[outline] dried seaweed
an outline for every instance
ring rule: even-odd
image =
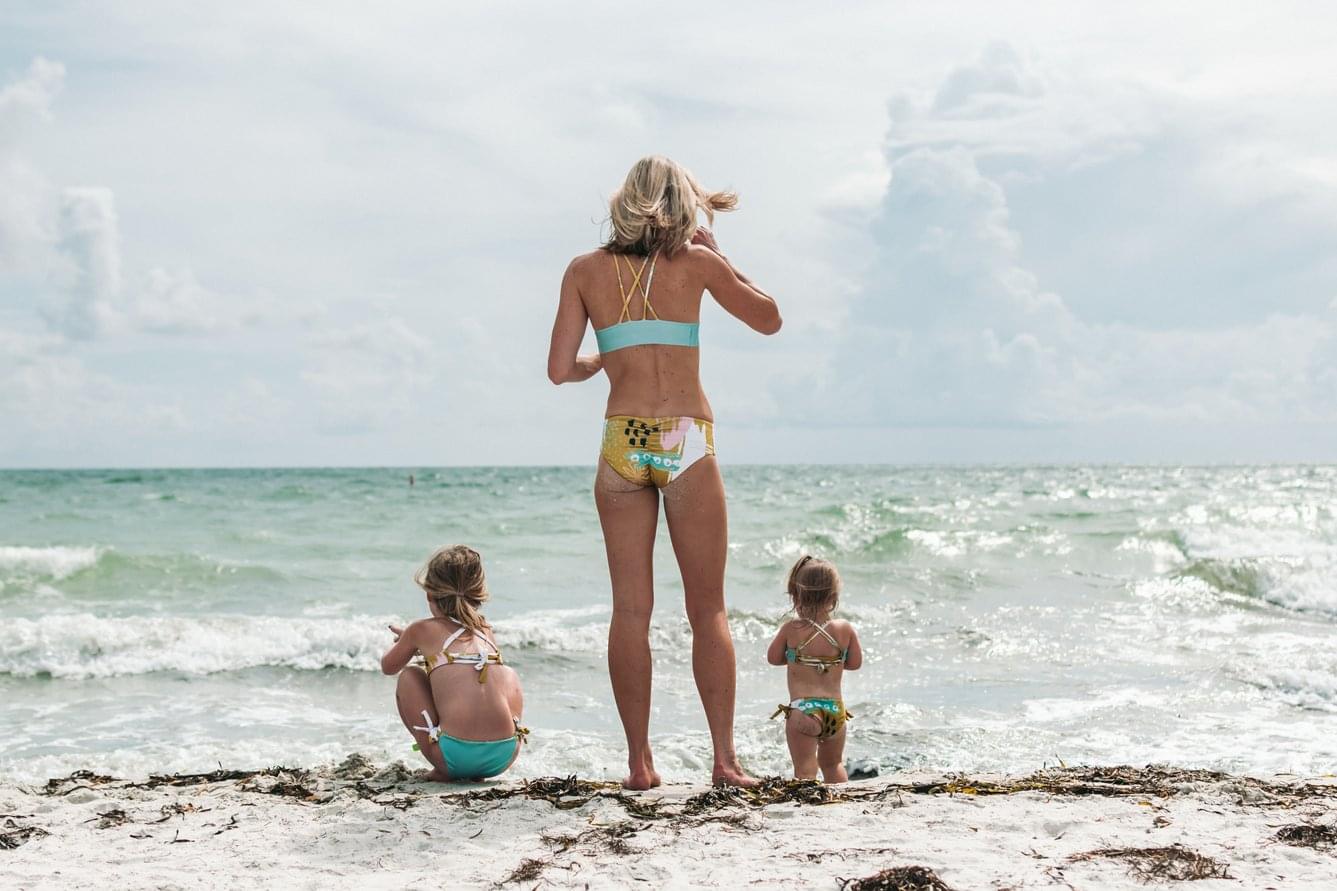
[[[200,812],[206,812],[211,809],[202,808],[192,803],[174,802],[160,807],[160,817],[150,822],[157,823],[165,822],[176,816],[182,816],[187,813]]]
[[[28,825],[21,825],[12,818],[7,817],[4,822],[3,828],[0,828],[0,850],[13,850],[30,841],[49,835],[48,831],[39,827]]]
[[[80,770],[72,773],[67,777],[49,779],[40,791],[47,795],[65,795],[77,790],[118,782],[114,777],[96,774],[87,770]]]
[[[954,891],[940,879],[932,869],[917,865],[909,865],[885,869],[873,875],[861,878],[837,879],[843,891]]]
[[[730,806],[764,807],[772,804],[789,803],[804,805],[820,805],[852,800],[846,793],[812,780],[796,780],[774,777],[765,779],[757,786],[749,788],[733,787],[718,785],[689,799],[684,806],[683,813],[693,815]]]
[[[97,829],[105,829],[123,825],[128,822],[132,822],[128,814],[122,809],[113,809],[108,811],[99,813],[97,817],[92,819],[98,819]]]
[[[541,859],[526,858],[505,878],[500,881],[502,885],[514,883],[532,881],[540,877],[545,868],[550,865],[550,861]]]
[[[977,779],[961,775],[920,783],[888,784],[883,790],[897,789],[916,794],[1004,795],[1025,792],[1042,792],[1054,795],[1077,796],[1092,795],[1116,797],[1135,796],[1166,798],[1198,790],[1203,786],[1213,786],[1236,793],[1241,802],[1286,806],[1308,799],[1337,797],[1337,786],[1311,783],[1286,784],[1206,770],[1188,770],[1159,765],[1136,767],[1126,766],[1104,767],[1065,767],[1042,770],[1026,776],[999,780]],[[855,800],[862,800],[862,793],[849,796]]]
[[[1328,825],[1309,823],[1284,826],[1273,836],[1276,841],[1292,846],[1307,847],[1322,850],[1330,849],[1337,846],[1337,828]]]
[[[1182,881],[1215,878],[1230,878],[1227,864],[1177,844],[1172,846],[1149,848],[1111,848],[1094,850],[1073,855],[1068,860],[1078,862],[1105,859],[1121,862],[1126,866],[1130,875],[1145,883],[1157,881]]]

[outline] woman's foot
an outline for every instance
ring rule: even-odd
[[[659,774],[652,770],[634,771],[620,782],[624,789],[635,791],[641,791],[660,786],[662,782]]]
[[[439,768],[435,768],[420,775],[420,779],[424,781],[446,783],[451,781],[445,772]]]
[[[759,785],[760,781],[747,774],[742,768],[735,757],[723,762],[717,761],[712,772],[712,783],[736,787],[750,788]]]
[[[641,791],[660,786],[662,782],[659,774],[654,770],[652,760],[648,757],[643,761],[629,761],[630,774],[623,779],[621,785],[628,790]]]

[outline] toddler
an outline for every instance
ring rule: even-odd
[[[848,621],[831,619],[841,591],[841,580],[835,567],[828,561],[805,555],[790,570],[787,586],[795,618],[782,625],[767,652],[770,665],[786,666],[790,704],[780,705],[772,716],[786,715],[786,735],[796,778],[816,779],[819,766],[825,783],[839,783],[848,780],[842,757],[846,737],[845,724],[850,717],[841,698],[841,684],[844,670],[857,670],[862,665],[862,652],[855,629]]]

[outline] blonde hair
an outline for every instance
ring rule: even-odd
[[[713,225],[715,211],[732,211],[738,204],[737,195],[729,191],[711,192],[704,189],[687,169],[666,157],[657,155],[642,158],[633,165],[623,184],[611,197],[609,211],[611,232],[604,246],[611,253],[645,255],[660,249],[669,255],[689,242],[697,230],[697,212],[702,211]]]
[[[795,612],[799,617],[811,619],[822,613],[834,610],[838,602],[842,584],[839,574],[834,565],[828,561],[805,554],[792,567],[788,576],[787,589]]]
[[[477,551],[463,544],[440,547],[415,574],[414,581],[438,607],[445,616],[474,632],[484,632],[489,626],[479,610],[481,606],[489,597],[481,557]]]

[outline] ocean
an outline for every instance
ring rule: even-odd
[[[1337,747],[1337,467],[1052,467],[726,466],[730,513],[727,595],[739,659],[737,743],[746,767],[765,775],[788,770],[782,727],[767,717],[785,697],[785,672],[765,664],[764,650],[786,609],[785,571],[803,551],[833,559],[846,580],[840,613],[856,624],[867,655],[863,670],[846,674],[850,758],[894,769],[1027,771],[1050,764],[1170,763],[1260,774],[1333,772]],[[493,597],[487,609],[506,657],[523,677],[531,742],[515,773],[617,778],[626,755],[604,663],[609,587],[588,468],[0,471],[0,778],[33,782],[82,768],[118,775],[323,763],[357,750],[379,761],[418,759],[394,711],[394,681],[377,670],[390,624],[426,615],[412,572],[436,546],[461,541],[482,551]],[[657,550],[653,743],[665,779],[702,781],[710,768],[710,743],[690,673],[690,638],[667,534]]]

